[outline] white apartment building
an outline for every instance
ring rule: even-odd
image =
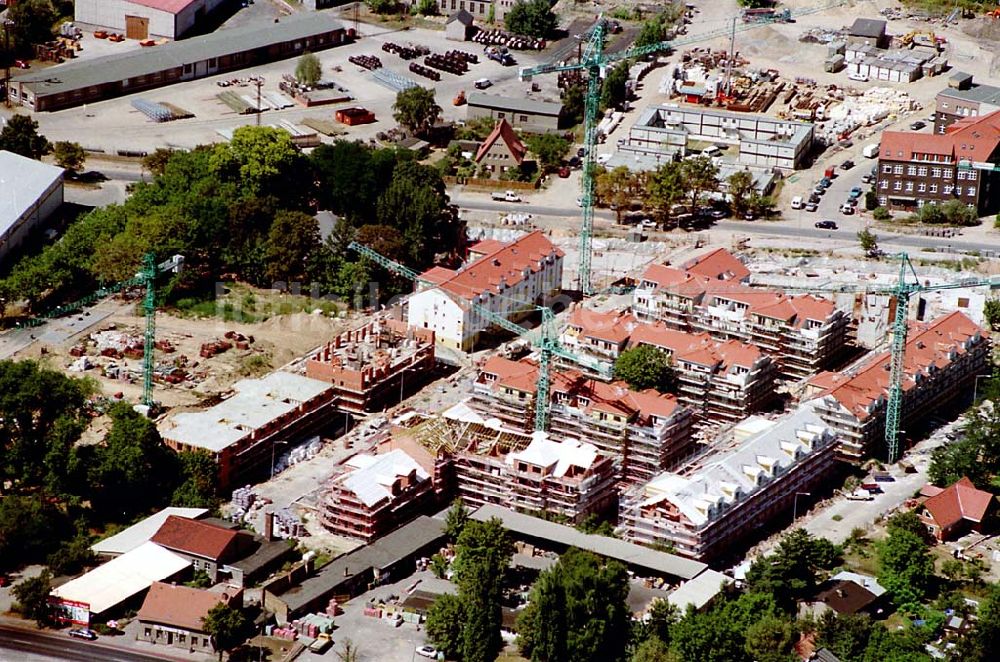
[[[472,351],[481,334],[494,325],[476,306],[515,322],[561,290],[564,253],[556,247],[538,230],[510,243],[491,240],[479,242],[470,249],[470,261],[458,270],[435,267],[422,274],[421,279],[432,284],[412,295],[408,301],[408,322],[410,326],[433,330],[438,343],[460,351]]]

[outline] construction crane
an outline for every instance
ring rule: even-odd
[[[536,387],[534,427],[538,431],[545,431],[549,428],[550,384],[551,365],[554,357],[560,357],[593,371],[603,378],[610,378],[609,368],[599,362],[576,355],[568,350],[559,343],[554,326],[554,316],[550,308],[512,299],[505,297],[525,309],[539,311],[543,317],[539,335],[530,339],[539,352],[539,373]],[[437,284],[422,278],[417,272],[357,242],[351,242],[348,247],[386,269],[427,287],[436,287]],[[473,297],[464,299],[472,309],[495,325],[506,330],[519,337],[528,335],[531,330],[519,325],[475,302]]]
[[[176,273],[180,271],[184,261],[183,255],[176,255],[157,265],[154,254],[148,253],[143,256],[143,266],[132,278],[100,288],[86,297],[69,304],[62,305],[22,322],[20,326],[27,327],[36,327],[51,319],[81,310],[94,302],[107,296],[130,288],[141,287],[145,289],[142,306],[145,322],[143,361],[143,383],[142,404],[148,407],[153,407],[153,385],[155,337],[155,279],[160,273],[169,272]]]
[[[789,290],[832,293],[856,293],[889,296],[895,298],[896,304],[891,331],[889,396],[887,401],[885,427],[885,440],[888,462],[895,462],[899,455],[899,437],[902,406],[905,349],[908,335],[907,319],[910,301],[913,295],[928,292],[975,287],[988,287],[992,290],[1000,289],[1000,275],[982,279],[974,278],[940,285],[922,284],[906,252],[891,256],[900,261],[898,281],[892,287],[865,287],[845,286],[794,288]]]
[[[610,64],[670,50],[676,47],[727,36],[734,39],[736,33],[780,22],[786,22],[792,18],[819,12],[846,4],[846,0],[836,0],[825,4],[794,12],[781,12],[752,23],[737,26],[734,18],[732,28],[723,28],[678,40],[664,41],[611,54],[603,53],[606,30],[606,23],[602,15],[584,36],[588,43],[577,63],[550,63],[521,69],[519,75],[520,81],[530,81],[533,76],[568,71],[586,71],[588,75],[587,91],[585,97],[584,130],[584,149],[581,204],[583,211],[583,217],[580,235],[579,287],[585,297],[595,294],[592,278],[592,242],[595,198],[594,155],[597,142],[596,119],[600,97],[599,85],[602,72]]]

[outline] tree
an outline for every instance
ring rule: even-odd
[[[775,212],[775,201],[771,196],[765,195],[761,195],[754,190],[750,195],[747,204],[747,210],[756,218],[768,218]]]
[[[11,34],[17,51],[23,54],[27,54],[31,52],[34,45],[44,43],[51,40],[53,35],[53,27],[58,17],[50,1],[46,0],[23,0],[10,6],[7,12],[7,19],[12,20]]]
[[[438,8],[436,0],[419,0],[419,2],[415,8],[417,13],[422,16],[433,16],[438,14]]]
[[[243,126],[236,129],[229,143],[214,146],[209,161],[210,170],[224,182],[231,182],[239,187],[242,194],[248,197],[266,198],[272,196],[292,203],[286,208],[296,208],[295,202],[308,200],[309,186],[302,183],[302,173],[307,171],[304,157],[293,143],[287,131],[272,127]]]
[[[670,358],[665,352],[651,345],[641,345],[622,352],[616,360],[613,369],[615,379],[625,381],[633,390],[641,390],[652,389],[662,392],[669,392],[673,387],[675,377]]]
[[[682,200],[685,194],[685,186],[683,172],[679,162],[670,161],[659,166],[650,177],[646,189],[646,204],[653,209],[658,222],[666,228],[670,225],[672,214],[672,208]]]
[[[819,571],[833,566],[840,553],[831,542],[823,538],[814,537],[803,529],[796,529],[784,536],[773,554],[758,558],[752,565],[747,574],[747,583],[750,590],[763,593],[772,596],[776,605],[787,613],[794,613],[797,601],[813,594],[819,583]]]
[[[377,14],[383,15],[388,14],[398,13],[400,9],[398,0],[366,0],[366,3],[371,11]]]
[[[629,62],[626,60],[618,63],[608,71],[602,83],[600,103],[601,108],[616,108],[626,101],[628,92],[627,84],[629,79]]]
[[[981,457],[982,449],[975,439],[963,438],[944,446],[939,446],[932,451],[931,462],[928,471],[928,478],[932,484],[943,486],[951,485],[963,477],[968,477],[978,488],[986,487],[990,484],[991,473]]]
[[[466,610],[463,601],[455,594],[441,594],[433,603],[427,614],[425,628],[428,638],[436,648],[444,653],[446,658],[451,659],[458,657],[462,649],[462,633]]]
[[[753,184],[754,180],[753,175],[747,170],[739,170],[728,177],[727,182],[727,190],[731,209],[736,216],[741,217],[750,210],[750,199],[754,192]]]
[[[523,653],[535,661],[555,662],[620,660],[624,655],[629,633],[629,612],[626,601],[629,589],[627,569],[616,561],[607,562],[590,552],[572,548],[561,556],[556,565],[542,573],[532,590],[530,601],[518,619],[519,644]]]
[[[713,610],[706,613],[700,613],[690,609],[685,615],[672,629],[671,649],[683,662],[718,662],[723,659],[729,662],[751,662],[744,648],[745,644],[744,637],[738,626],[725,618],[721,610]]]
[[[887,221],[892,218],[891,214],[884,206],[878,206],[873,209],[872,215],[874,220],[879,221]]]
[[[0,150],[6,150],[25,157],[37,160],[52,151],[52,147],[46,138],[38,133],[38,123],[28,115],[14,114],[0,132]],[[24,6],[19,4],[15,7]]]
[[[544,39],[551,38],[558,24],[558,18],[551,7],[551,3],[547,0],[519,0],[505,13],[505,24],[508,31],[515,34]]]
[[[656,637],[651,637],[644,640],[637,648],[635,652],[631,657],[630,662],[675,662],[676,658],[672,656],[668,645]]]
[[[222,660],[223,652],[232,650],[246,638],[248,622],[242,611],[220,602],[207,613],[202,619],[205,632],[210,635],[213,647],[218,653],[218,660]]]
[[[322,68],[319,58],[313,53],[306,51],[299,59],[296,66],[295,75],[296,79],[300,84],[311,87],[316,85],[322,79]]]
[[[878,579],[888,592],[894,604],[902,610],[911,613],[916,612],[929,591],[934,577],[934,567],[927,543],[921,534],[925,534],[925,530],[917,533],[914,526],[924,528],[912,513],[894,515],[888,522],[888,537],[878,544]]]
[[[625,166],[619,166],[609,171],[601,169],[596,176],[595,187],[597,197],[610,205],[616,214],[616,223],[621,224],[624,213],[631,203],[635,193],[637,177]]]
[[[636,38],[633,44],[634,47],[638,48],[655,44],[665,40],[668,24],[665,14],[660,13],[644,21]]]
[[[72,530],[65,516],[50,503],[36,495],[26,496],[8,496],[0,497],[0,573],[11,570],[44,557],[57,549],[62,539],[70,534]]]
[[[792,622],[786,617],[768,616],[753,624],[745,632],[745,651],[756,662],[788,662],[792,659],[790,655],[795,639],[795,634]]]
[[[12,592],[17,601],[16,610],[26,618],[34,620],[39,627],[43,627],[49,624],[51,620],[51,609],[48,603],[49,595],[51,591],[51,572],[45,570],[36,577],[25,579],[13,587]]]
[[[218,466],[211,454],[204,450],[199,449],[194,451],[186,451],[178,454],[183,482],[176,488],[170,500],[171,505],[179,507],[190,507],[213,508],[218,505],[219,499],[217,492],[217,486]]]
[[[747,8],[759,8],[772,6],[774,4],[774,0],[737,0],[737,4],[742,7]]]
[[[866,227],[856,233],[861,249],[867,254],[877,250],[878,246],[878,236],[867,227]]]
[[[838,615],[829,609],[821,615],[817,623],[816,632],[816,645],[828,648],[844,662],[851,662],[860,661],[868,644],[872,624],[868,616],[864,614],[852,614]]]
[[[563,117],[565,118],[567,125],[574,126],[581,123],[584,119],[586,86],[580,83],[570,83],[565,86],[560,94],[563,105]]]
[[[276,215],[268,236],[266,251],[266,274],[271,281],[306,282],[309,262],[321,245],[319,225],[315,217],[307,213],[295,211],[282,211]]]
[[[868,190],[865,195],[865,210],[872,211],[879,206],[878,200],[878,196],[874,190]]]
[[[80,143],[65,141],[59,141],[53,144],[53,153],[56,163],[61,167],[69,171],[71,175],[77,175],[82,168],[86,160],[86,154]]]
[[[176,150],[165,148],[158,148],[141,159],[142,167],[147,170],[154,176],[163,175],[170,160]]]
[[[987,323],[992,330],[1000,330],[1000,299],[990,299],[985,302],[984,307],[984,316]]]
[[[459,597],[466,609],[462,627],[461,658],[466,662],[492,662],[503,646],[500,630],[502,618],[501,608],[502,582],[513,551],[513,544],[499,519],[494,518],[486,522],[470,521],[466,523],[456,543],[456,556],[453,567],[456,582],[459,589]]]
[[[456,498],[452,503],[445,517],[444,531],[449,540],[453,541],[457,541],[469,520],[469,512],[460,498]]]
[[[708,156],[699,156],[694,158],[682,161],[680,166],[683,185],[690,195],[692,213],[696,209],[703,195],[716,190],[718,186],[718,180],[719,170]]]
[[[437,123],[441,113],[441,107],[436,104],[433,90],[417,86],[399,92],[393,105],[393,116],[396,122],[416,135],[425,136],[432,126]]]
[[[340,649],[335,651],[335,654],[340,662],[360,662],[360,654],[358,646],[350,639],[348,638],[342,640]]]
[[[87,567],[93,564],[96,558],[91,548],[92,541],[84,529],[78,532],[75,537],[65,542],[54,552],[47,557],[46,563],[53,574],[57,576],[65,576],[77,574]]]
[[[543,172],[554,169],[561,165],[564,158],[570,147],[570,142],[558,135],[551,133],[545,134],[531,134],[525,139],[525,143],[528,148],[537,158]]]

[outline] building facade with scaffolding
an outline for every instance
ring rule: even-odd
[[[378,318],[357,328],[343,332],[317,350],[306,363],[306,376],[331,383],[341,410],[356,413],[381,411],[403,399],[406,393],[415,391],[418,386],[422,385],[435,365],[435,335],[433,330],[413,327],[396,319]]]

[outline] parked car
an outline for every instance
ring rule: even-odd
[[[95,632],[86,628],[77,628],[69,630],[68,635],[72,637],[92,641],[97,639],[97,636]]]
[[[855,211],[854,207],[852,205],[845,203],[840,208],[840,212],[844,215],[853,215]]]
[[[862,82],[867,82],[869,78],[865,75],[857,72],[849,73],[848,78],[853,81]]]
[[[797,210],[803,208],[803,198],[800,196],[796,196],[792,198],[792,199],[790,204],[791,208]]]
[[[808,202],[811,203],[818,204],[821,200],[821,199],[820,195],[819,195],[814,192],[809,195]]]
[[[578,168],[582,166],[582,161],[580,157],[574,156],[569,159],[568,164],[571,168]]]
[[[563,166],[558,169],[558,174],[560,178],[569,178],[571,170],[568,166]]]
[[[862,183],[868,184],[873,182],[875,178],[874,177],[873,175],[869,174],[865,174],[862,178]]]
[[[821,229],[834,230],[838,229],[837,223],[831,220],[822,220],[815,223],[815,227]]]
[[[416,654],[426,658],[435,659],[438,657],[438,651],[433,647],[428,645],[424,645],[416,648],[415,650]]]
[[[655,229],[657,225],[656,221],[647,218],[640,221],[639,225],[644,228]]]
[[[13,61],[15,67],[21,69],[28,69],[31,67],[27,61],[21,59],[17,59]]]
[[[819,186],[823,187],[824,189],[828,188],[832,185],[832,181],[831,179],[827,177],[823,177],[819,182]]]
[[[857,207],[859,200],[859,198],[855,197],[849,197],[845,204],[847,204],[853,207]]]
[[[931,122],[935,122],[936,120],[936,113],[931,113],[926,119],[926,121]]]
[[[712,210],[708,215],[713,219],[718,220],[726,218],[729,215],[728,212],[721,210]]]
[[[849,170],[855,166],[855,162],[849,159],[843,162],[839,167],[843,170]]]
[[[860,186],[853,186],[849,193],[849,197],[853,199],[858,198],[862,195],[863,191]]]
[[[496,191],[491,194],[492,199],[497,201],[516,202],[521,202],[521,197],[512,190],[508,190],[503,192]]]
[[[474,81],[474,87],[477,89],[483,90],[488,88],[492,86],[492,81],[487,78],[482,78]]]
[[[916,120],[910,124],[910,129],[914,131],[918,131],[926,126],[926,123],[920,120]]]
[[[805,206],[805,210],[809,212],[816,212],[818,209],[818,204],[813,202],[808,202]]]
[[[822,186],[821,185],[817,184],[815,188],[813,190],[812,195],[817,196],[821,196],[825,193],[826,189]]]

